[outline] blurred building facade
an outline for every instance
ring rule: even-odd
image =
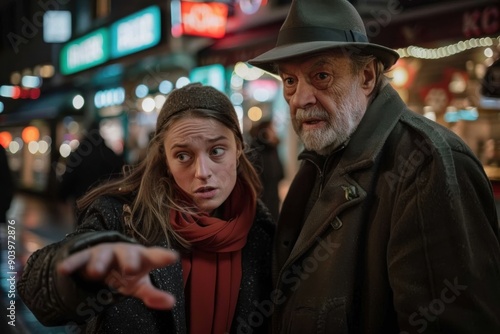
[[[0,143],[6,146],[18,188],[53,196],[58,178],[67,167],[69,153],[75,150],[85,125],[94,120],[100,121],[101,131],[109,146],[129,163],[140,161],[154,126],[159,109],[172,89],[192,81],[200,81],[214,86],[229,95],[239,115],[243,131],[248,132],[253,123],[265,119],[272,119],[282,143],[279,148],[288,179],[292,177],[297,168],[296,156],[301,147],[290,125],[287,106],[282,97],[280,79],[251,67],[245,61],[273,47],[291,0],[222,0],[218,2],[207,1],[155,0],[131,1],[103,0],[0,0],[0,27],[1,31],[0,56]],[[403,98],[413,109],[453,129],[474,146],[471,133],[484,134],[483,124],[490,128],[496,127],[498,107],[494,106],[485,112],[481,106],[480,83],[488,67],[499,57],[500,7],[498,0],[431,1],[425,0],[352,0],[362,15],[370,40],[396,49],[403,56],[389,75]],[[489,145],[481,142],[476,151],[478,155]]]

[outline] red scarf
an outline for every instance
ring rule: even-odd
[[[171,224],[177,233],[191,243],[193,252],[181,255],[186,300],[190,333],[210,333],[214,334],[229,333],[236,307],[242,274],[241,263],[241,250],[246,243],[248,233],[254,220],[256,204],[254,199],[245,197],[249,190],[243,182],[238,181],[229,197],[222,205],[222,219],[205,215],[189,216],[174,210],[171,211]]]

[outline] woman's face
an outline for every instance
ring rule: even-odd
[[[208,118],[188,118],[177,120],[168,128],[164,142],[164,146],[166,154],[166,162],[175,181],[180,188],[190,196],[199,209],[203,212],[210,214],[224,202],[233,190],[237,177],[237,162],[241,151],[231,130],[218,121]]]

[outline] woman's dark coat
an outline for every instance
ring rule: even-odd
[[[103,242],[115,242],[119,241],[136,242],[123,235],[123,202],[112,197],[101,197],[95,201],[85,213],[82,223],[75,232],[69,235],[62,241],[48,246],[32,254],[28,261],[18,285],[18,291],[23,300],[41,323],[47,326],[64,326],[70,332],[77,332],[81,325],[87,333],[145,333],[150,334],[179,333],[187,333],[182,271],[180,261],[173,265],[153,270],[150,274],[151,280],[155,286],[171,293],[176,297],[176,304],[172,311],[160,311],[149,309],[139,299],[116,295],[106,286],[81,281],[78,277],[70,278],[56,274],[55,267],[59,260],[78,250]],[[249,233],[247,243],[242,251],[242,278],[236,313],[232,326],[232,333],[267,333],[266,326],[271,314],[261,311],[262,305],[270,305],[271,277],[271,247],[274,234],[274,224],[268,211],[259,201],[254,223]]]
[[[403,333],[500,333],[500,250],[497,217],[490,184],[481,165],[461,139],[446,129],[408,109],[393,88],[387,85],[373,101],[347,146],[325,159],[309,152],[302,153],[303,163],[285,199],[278,224],[273,270],[276,309],[273,322],[273,333],[355,333],[378,334]],[[301,221],[304,212],[311,212]]]

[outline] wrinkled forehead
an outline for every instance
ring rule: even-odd
[[[187,117],[174,120],[173,119],[166,130],[164,140],[166,144],[187,145],[205,143],[203,142],[210,143],[220,140],[231,140],[235,141],[234,135],[230,129],[222,123],[213,118],[201,117]]]
[[[318,67],[329,66],[336,68],[342,67],[343,68],[348,68],[351,62],[349,57],[341,52],[337,51],[329,51],[327,52],[321,52],[312,54],[307,56],[288,58],[280,61],[275,64],[279,73],[281,73],[289,71],[293,69],[296,70],[305,70]]]

